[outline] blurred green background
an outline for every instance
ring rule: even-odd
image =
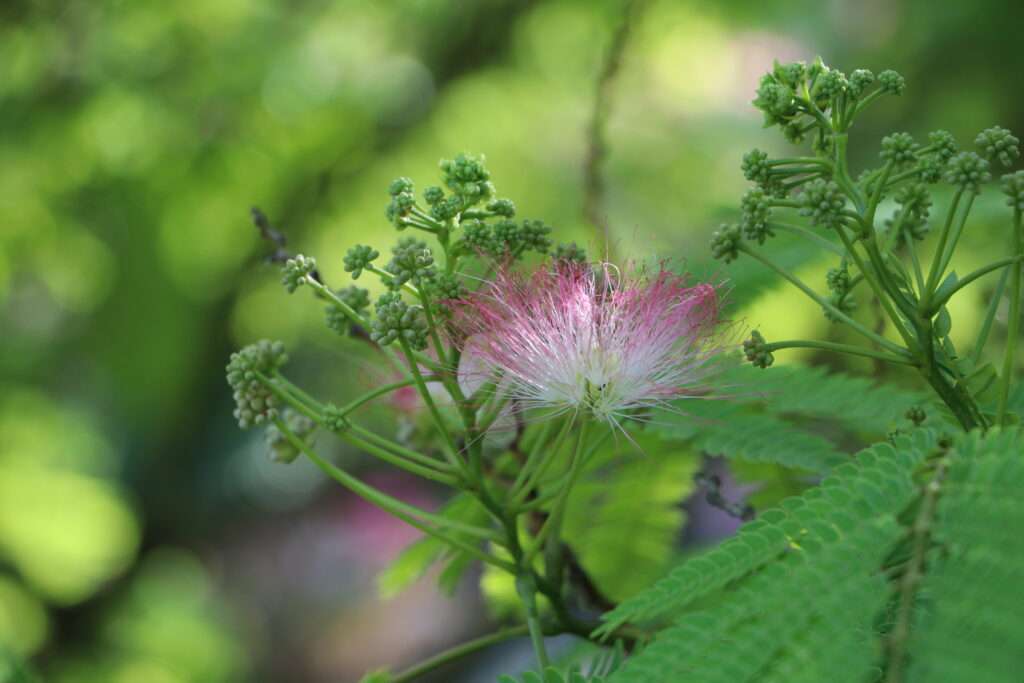
[[[706,259],[707,237],[720,221],[732,219],[744,184],[738,160],[752,146],[779,152],[785,145],[748,104],[758,77],[773,61],[822,56],[843,70],[896,68],[908,78],[907,94],[880,104],[863,120],[855,161],[873,159],[881,133],[949,128],[964,144],[992,123],[1023,130],[1021,2],[934,3],[923,0],[796,2],[649,2],[638,16],[614,88],[603,212],[611,228],[608,239],[583,220],[582,169],[597,72],[624,8],[620,1],[261,0],[65,0],[9,0],[0,6],[0,652],[0,681],[16,680],[19,660],[58,683],[218,683],[224,681],[349,681],[369,667],[406,665],[423,654],[480,632],[487,617],[471,580],[447,599],[428,580],[391,601],[379,598],[373,577],[415,534],[323,482],[311,467],[270,464],[259,433],[237,431],[222,369],[231,350],[260,337],[283,338],[293,351],[294,374],[328,396],[355,392],[381,373],[323,326],[321,308],[307,296],[287,297],[249,219],[249,206],[260,205],[298,251],[316,255],[329,282],[342,282],[341,255],[356,240],[385,250],[394,237],[384,217],[387,182],[398,174],[436,183],[436,161],[463,150],[486,153],[500,195],[514,198],[521,214],[556,225],[558,241],[576,239],[598,254],[681,259],[691,271],[733,281],[733,318],[773,336],[836,335],[815,309],[743,260],[727,268]],[[962,259],[979,263],[1002,250],[1000,198],[983,199]],[[783,240],[771,247],[816,282],[830,264]],[[472,663],[463,680],[493,680],[493,668],[528,662],[513,648]],[[383,472],[363,472],[381,486],[428,505],[434,493]],[[952,311],[962,330],[970,333],[983,285]],[[381,411],[379,428],[395,430],[394,419]],[[818,362],[823,359],[791,355],[779,361]]]

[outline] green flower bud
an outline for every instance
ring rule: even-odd
[[[395,197],[401,194],[412,194],[414,190],[414,185],[412,180],[406,177],[399,177],[391,182],[388,189],[389,194],[393,197]]]
[[[335,292],[336,296],[340,299],[359,315],[365,315],[370,305],[369,291],[355,286],[351,285]],[[326,308],[326,318],[327,326],[338,334],[345,335],[351,333],[352,322],[337,303],[329,302]]]
[[[282,282],[289,293],[293,293],[296,289],[307,281],[307,277],[316,270],[316,262],[314,258],[300,255],[287,259],[283,268]]]
[[[745,358],[755,366],[763,369],[772,365],[774,361],[773,353],[767,348],[767,344],[764,338],[757,330],[753,330],[750,337],[742,343]]]
[[[849,91],[854,97],[858,97],[862,95],[868,86],[869,86],[875,81],[875,77],[873,73],[866,69],[857,69],[852,72],[849,78]]]
[[[988,162],[975,153],[960,152],[950,160],[946,173],[946,181],[975,194],[980,193],[980,187],[982,183],[987,182],[991,179]]]
[[[1005,168],[1012,165],[1014,160],[1020,156],[1019,141],[1009,130],[996,126],[985,130],[976,137],[975,144],[982,150],[982,154],[991,161],[999,160]]]
[[[559,261],[568,261],[578,263],[586,263],[587,257],[585,250],[578,246],[576,242],[562,243],[558,244],[553,253],[554,260]]]
[[[937,130],[930,133],[928,137],[930,146],[934,148],[934,154],[941,160],[943,164],[947,162],[959,151],[954,137],[950,132],[943,130]]]
[[[768,155],[764,152],[755,148],[743,156],[741,167],[744,176],[747,180],[761,184],[768,183],[770,175],[770,168],[768,165]]]
[[[333,432],[340,433],[347,431],[350,425],[346,417],[342,414],[342,410],[336,405],[332,403],[328,403],[324,408],[324,425]]]
[[[1018,171],[1013,173],[1002,176],[1001,190],[1008,196],[1008,205],[1018,212],[1024,212],[1024,171]]]
[[[515,216],[515,206],[511,199],[501,198],[490,201],[486,206],[487,210],[496,215],[511,218]]]
[[[398,341],[403,341],[415,350],[424,350],[427,345],[427,326],[420,307],[410,306],[404,302],[398,292],[389,292],[381,295],[375,306],[376,314],[370,331],[371,340],[382,346],[386,346]]]
[[[551,233],[552,229],[539,220],[532,220],[528,219],[523,221],[515,243],[516,250],[533,251],[540,254],[546,254],[552,245],[552,240],[547,236]]]
[[[348,250],[343,260],[344,270],[350,273],[353,279],[358,279],[362,272],[362,270],[366,268],[380,255],[378,251],[366,245],[356,245]]]
[[[895,200],[901,206],[906,215],[903,220],[902,226],[914,240],[922,240],[928,233],[928,221],[932,204],[932,199],[926,185],[922,183],[917,183],[905,186],[896,193]]]
[[[835,69],[828,69],[816,81],[813,93],[816,98],[820,98],[826,100],[832,100],[847,91],[849,84],[847,77],[842,71]]]
[[[492,233],[491,227],[482,221],[475,219],[466,221],[461,224],[462,232],[462,236],[460,243],[462,250],[467,252],[484,253],[491,253],[494,248],[494,237]]]
[[[437,186],[430,186],[425,189],[423,193],[424,199],[428,205],[433,206],[444,200],[445,196],[442,188]]]
[[[764,191],[760,189],[750,189],[741,200],[742,219],[740,224],[744,235],[748,240],[755,241],[759,244],[763,244],[766,238],[774,235],[768,224],[771,213],[769,200]]]
[[[828,288],[834,293],[841,295],[845,295],[849,292],[852,279],[845,263],[839,267],[830,269],[826,275],[826,280]]]
[[[901,95],[905,89],[905,81],[904,77],[894,70],[885,70],[879,74],[878,79],[882,91],[890,94]]]
[[[839,228],[842,224],[842,212],[846,204],[846,199],[836,182],[817,179],[806,185],[800,197],[801,206],[799,214],[810,217],[812,225],[830,228]]]
[[[406,227],[404,220],[411,212],[415,204],[415,197],[411,191],[409,192],[403,192],[393,195],[392,199],[386,209],[386,218],[400,230]]]
[[[772,125],[778,123],[783,123],[789,118],[797,113],[793,90],[779,82],[770,74],[763,77],[752,104],[765,113],[765,120],[767,125]]]
[[[436,220],[443,222],[454,218],[465,209],[464,201],[457,196],[450,196],[432,205],[430,211],[431,216]]]
[[[463,200],[463,206],[468,207],[491,198],[494,193],[494,188],[490,180],[490,175],[484,164],[484,158],[463,153],[450,160],[441,160],[440,165],[443,179],[446,186]]]
[[[287,464],[293,462],[301,453],[284,434],[274,425],[270,425],[266,432],[265,437],[272,461]],[[283,420],[290,431],[298,438],[304,442],[316,430],[316,423],[309,418],[290,409],[284,409],[282,416]]]
[[[914,406],[906,410],[905,417],[916,426],[920,426],[927,419],[927,415],[924,409],[919,406]]]
[[[741,234],[740,229],[737,225],[723,224],[712,235],[710,245],[713,258],[729,263],[738,258],[738,246],[741,239]]]
[[[773,73],[774,77],[781,83],[793,90],[797,90],[807,76],[807,67],[805,63],[801,62],[797,62],[782,64],[776,61],[774,66]]]
[[[856,310],[856,301],[847,294],[832,293],[829,298],[829,303],[837,310],[848,316],[849,316]],[[823,312],[826,318],[831,322],[836,323],[843,321],[832,309],[827,308],[823,308]]]
[[[410,281],[417,286],[421,286],[424,282],[432,279],[436,275],[433,253],[424,241],[412,237],[407,237],[400,239],[397,245],[392,248],[393,257],[384,269],[395,277],[390,284],[393,288],[398,288],[403,284]]]
[[[232,354],[226,369],[226,377],[229,385],[232,389],[236,407],[234,415],[241,428],[245,429],[253,425],[266,423],[277,417],[278,398],[260,381],[258,375],[271,376],[288,361],[288,357],[281,342],[271,342],[267,340],[261,340]]]
[[[880,155],[883,160],[893,162],[897,165],[903,165],[911,163],[916,160],[916,151],[918,147],[909,133],[901,132],[887,136],[882,139],[882,149]]]

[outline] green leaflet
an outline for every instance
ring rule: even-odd
[[[425,574],[436,562],[444,560],[445,566],[438,578],[439,586],[449,594],[454,591],[464,571],[471,565],[472,561],[465,553],[452,549],[435,537],[426,536],[408,545],[393,562],[377,576],[378,591],[382,598],[393,598]],[[488,519],[487,513],[479,503],[466,494],[459,494],[453,498],[441,509],[440,514],[466,523],[484,525]]]
[[[673,618],[699,599],[713,594],[748,575],[772,564],[788,566],[808,558],[823,545],[835,544],[865,524],[882,524],[905,507],[917,491],[911,479],[912,470],[934,446],[936,438],[931,431],[920,430],[912,436],[899,436],[896,447],[884,442],[861,452],[853,461],[838,467],[816,487],[783,502],[778,508],[762,513],[758,519],[743,526],[737,534],[710,551],[679,566],[649,589],[622,603],[604,617],[606,624],[599,631],[608,634],[621,624]]]
[[[944,683],[1015,683],[1021,679],[1024,644],[1024,604],[1020,590],[1024,560],[1024,508],[1020,503],[1024,482],[1024,432],[1017,427],[984,438],[974,433],[960,439],[950,456],[950,466],[940,493],[933,530],[933,541],[938,544],[929,557],[926,575],[916,594],[915,628],[910,637],[907,682],[922,683],[940,680]]]
[[[588,677],[577,671],[572,671],[566,674],[561,673],[556,669],[552,668],[548,668],[541,674],[534,672],[525,672],[520,680],[510,676],[500,676],[497,683],[603,683],[605,679],[599,676]]]
[[[680,504],[692,493],[699,459],[689,452],[648,434],[637,434],[637,439],[641,452],[624,440],[609,450],[619,454],[608,459],[609,465],[593,471],[575,487],[571,496],[564,524],[564,535],[583,566],[606,596],[616,601],[629,597],[663,575],[672,563],[675,545],[686,518]]]

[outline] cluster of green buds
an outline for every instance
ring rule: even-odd
[[[757,148],[742,156],[741,172],[754,186],[741,199],[739,223],[723,225],[711,237],[712,256],[728,263],[746,254],[783,276],[820,305],[829,320],[846,326],[867,341],[866,346],[806,341],[782,341],[769,344],[756,331],[743,347],[748,360],[764,368],[772,362],[772,352],[789,347],[816,346],[916,367],[964,427],[983,426],[1007,420],[1006,395],[1013,370],[1019,309],[1022,250],[1020,246],[1022,181],[1020,171],[1003,177],[1002,185],[1014,213],[1010,236],[1010,255],[961,278],[949,268],[974,200],[992,178],[993,165],[1010,166],[1019,159],[1019,139],[998,125],[980,132],[974,140],[976,151],[960,150],[949,131],[936,130],[922,143],[905,131],[888,135],[879,142],[879,164],[852,175],[847,158],[851,126],[870,105],[884,97],[901,95],[907,87],[902,76],[888,69],[877,76],[862,68],[847,74],[816,60],[812,63],[778,64],[762,78],[752,105],[762,111],[767,127],[778,126],[786,139],[794,143],[810,140],[809,154],[775,159]],[[958,353],[949,337],[951,323],[946,305],[952,296],[983,275],[1005,269],[1011,308],[1010,335],[1000,382],[991,382],[994,370],[982,366],[980,353]],[[797,235],[840,259],[827,276],[828,295],[820,294],[758,248],[781,231]],[[855,292],[859,287],[876,301],[888,325],[899,335],[900,343],[885,337],[856,317]],[[1000,397],[992,402],[975,389],[977,377],[986,378],[985,387],[996,387]],[[933,223],[932,214],[937,197],[951,196],[945,216]],[[935,235],[930,261],[919,253],[927,236]],[[991,325],[985,325],[975,347],[984,348]],[[879,215],[890,198],[896,207],[889,216]],[[991,306],[998,306],[1005,289],[1002,284]]]

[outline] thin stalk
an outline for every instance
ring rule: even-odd
[[[805,348],[826,350],[860,356],[897,364],[912,366],[918,366],[917,362],[906,352],[901,356],[886,353],[867,348],[844,344],[824,341],[786,340],[767,344],[767,350],[772,351],[790,348]]]
[[[794,275],[744,244],[741,243],[738,248],[776,272],[799,289],[810,298],[863,336],[879,345],[897,354],[901,354],[906,351],[892,342],[876,334],[841,311],[815,292],[802,281]]]
[[[388,393],[406,387],[416,385],[416,379],[410,378],[381,386],[354,399],[340,408],[339,411],[340,416],[345,416],[373,400]],[[428,383],[441,381],[438,376],[432,375],[424,377],[424,381]]]
[[[527,567],[544,545],[547,537],[556,538],[562,522],[569,495],[582,469],[589,422],[584,418],[580,428],[570,467],[568,480],[562,488],[559,497],[540,530],[535,537],[525,556]]]
[[[453,438],[444,421],[431,395],[407,342],[404,338],[399,341],[409,362],[411,371],[417,387],[424,402],[427,406],[437,429],[442,436],[446,448],[441,449],[451,464],[460,471],[465,471],[464,463],[458,456],[458,449]]]
[[[1010,303],[1007,336],[1007,341],[999,387],[999,396],[997,412],[997,424],[1002,424],[1006,416],[1008,404],[1009,393],[1014,374],[1016,349],[1020,330],[1022,271],[1024,265],[1018,263],[1012,268],[1010,288]],[[1013,235],[1012,239],[1013,251],[1017,256],[1024,254],[1024,238],[1022,238],[1022,212],[1018,207],[1014,212]]]
[[[799,235],[813,242],[824,249],[842,257],[844,252],[839,246],[814,232],[806,227],[794,224],[772,222],[767,225],[771,229],[777,229]]]
[[[575,422],[575,415],[564,423],[565,424],[553,443],[546,453],[542,453],[544,443],[538,443],[533,450],[528,458],[527,464],[520,473],[511,490],[511,500],[513,505],[519,505],[534,487],[546,470],[555,459],[556,455]]]
[[[1002,259],[974,271],[967,275],[962,279],[958,280],[957,284],[940,298],[932,303],[930,312],[933,316],[959,291],[976,280],[994,271],[1015,263],[1019,264],[1024,259],[1024,255],[1018,255],[1013,257]]]
[[[527,565],[517,574],[515,583],[518,594],[526,612],[527,625],[531,640],[538,662],[541,671],[545,670],[550,664],[544,642],[544,634],[540,623],[539,612],[537,608],[536,599],[537,588],[532,573]]]
[[[516,638],[528,635],[529,627],[525,624],[520,626],[512,627],[468,641],[437,654],[409,668],[397,675],[389,679],[393,683],[413,683],[422,676],[441,667],[494,645]]]
[[[453,471],[449,464],[405,447],[398,443],[380,435],[359,425],[350,422],[348,428],[350,432],[358,438],[385,449],[395,454],[426,466],[432,467],[450,475]]]
[[[932,294],[937,286],[940,273],[940,265],[948,238],[950,229],[963,192],[962,187],[956,191],[941,232],[938,245],[935,252],[926,282],[926,287],[922,294],[921,300],[927,310]]]
[[[941,259],[939,270],[939,277],[935,284],[941,283],[943,275],[951,260],[976,195],[971,192],[968,197],[949,239],[945,249],[940,255]]]
[[[975,366],[979,363],[986,344],[1004,292],[1011,272],[1007,269],[1002,272],[988,307],[977,337],[971,357],[972,364]]]
[[[293,433],[281,419],[274,421],[279,430],[294,447],[302,452],[327,475],[355,494],[418,529],[468,553],[476,558],[511,572],[516,572],[516,567],[509,562],[493,557],[474,545],[456,537],[451,536],[430,526],[427,522],[437,524],[464,533],[469,533],[482,539],[492,539],[495,535],[493,531],[469,525],[426,512],[392,497],[360,480],[321,458],[302,440]]]

